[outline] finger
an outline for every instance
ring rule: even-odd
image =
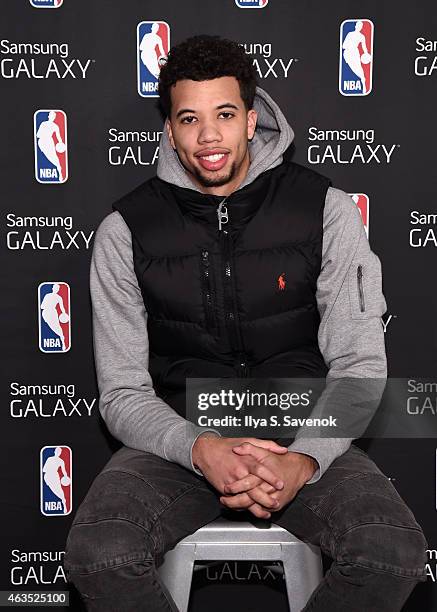
[[[257,486],[262,484],[263,482],[260,478],[250,473],[248,476],[242,479],[230,484],[226,484],[224,487],[224,494],[235,494],[247,491]],[[272,490],[276,490],[273,486]],[[272,486],[268,485],[270,487]]]
[[[251,505],[253,504],[253,500],[245,493],[243,493],[233,496],[220,496],[220,502],[227,507],[232,509],[241,508],[247,509]]]
[[[280,491],[284,486],[284,482],[268,468],[264,465],[258,462],[251,463],[247,466],[251,474],[253,474],[257,476],[271,485]]]
[[[277,489],[268,483],[264,481],[262,481],[260,485],[257,486],[261,487],[266,493],[271,493],[277,491]]]
[[[235,494],[243,492],[248,491],[257,486],[261,487],[266,493],[271,493],[278,490],[273,486],[266,482],[261,480],[259,477],[249,474],[248,476],[240,480],[233,483],[224,485],[224,494]]]
[[[288,452],[288,448],[281,446],[276,442],[272,440],[265,440],[253,438],[248,440],[252,445],[257,446],[278,454],[284,454]]]
[[[272,495],[268,494],[259,487],[254,487],[256,488],[251,489],[247,494],[253,501],[258,503],[265,508],[274,510],[279,507],[279,501]]]
[[[268,511],[263,509],[259,504],[255,503],[248,508],[248,510],[258,518],[270,518],[272,514]]]
[[[258,462],[269,455],[269,452],[264,449],[254,446],[247,442],[238,447],[233,447],[232,451],[239,455],[250,455],[256,459],[256,463],[252,463],[252,467],[248,470],[253,474],[261,478],[278,489],[282,489],[284,485],[283,481],[279,478],[269,469]]]
[[[240,445],[232,447],[233,452],[240,455],[245,455],[249,454],[259,461],[263,459],[269,455],[269,451],[260,447],[254,445],[248,442],[245,442]]]

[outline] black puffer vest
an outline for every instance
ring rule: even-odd
[[[185,378],[190,377],[326,377],[327,368],[318,346],[317,334],[320,321],[315,294],[321,265],[324,203],[330,181],[322,175],[285,159],[280,165],[259,175],[254,181],[228,196],[214,196],[178,186],[154,177],[114,204],[113,209],[120,212],[132,233],[134,267],[148,315],[149,369],[156,393],[185,417]],[[223,224],[220,230],[217,213],[221,209]],[[223,217],[227,206],[228,221]]]

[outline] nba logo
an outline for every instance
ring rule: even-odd
[[[63,183],[67,180],[68,176],[67,123],[66,114],[61,110],[37,110],[34,114],[34,139],[35,161],[35,177],[38,182],[46,184],[56,184]]]
[[[31,5],[36,8],[58,8],[62,5],[63,1],[64,0],[30,0]]]
[[[63,353],[69,351],[71,344],[70,292],[70,286],[64,282],[44,282],[39,285],[38,292],[39,337],[39,347],[41,351],[48,353]]]
[[[143,21],[138,24],[137,29],[137,87],[139,95],[143,97],[159,97],[158,90],[158,80],[161,66],[165,63],[170,46],[170,27],[165,21]]]
[[[268,0],[235,0],[236,5],[240,8],[263,8],[268,5]]]
[[[349,96],[363,96],[367,95],[371,92],[372,88],[373,54],[373,43],[374,27],[373,22],[367,19],[344,20],[340,27],[340,47],[339,70],[339,90],[342,95]]]
[[[40,454],[40,502],[42,514],[46,516],[65,516],[71,513],[72,505],[72,451],[70,446],[46,446],[41,449]]]
[[[349,194],[357,206],[362,218],[366,233],[368,239],[369,235],[369,198],[367,194],[361,193],[354,194]]]

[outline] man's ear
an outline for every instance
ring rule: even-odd
[[[254,109],[250,109],[248,112],[247,117],[247,122],[248,140],[251,141],[254,135],[256,129],[257,117],[257,113]]]
[[[171,124],[167,117],[165,124],[170,142],[173,149],[176,149],[173,137],[171,125]]]

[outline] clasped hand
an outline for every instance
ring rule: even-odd
[[[282,480],[283,486],[277,487],[251,474],[245,478],[225,486],[224,491],[225,495],[220,497],[220,501],[229,508],[240,509],[247,509],[260,518],[270,518],[271,512],[280,510],[288,504],[302,487],[313,475],[317,468],[317,462],[310,456],[300,453],[296,453],[280,447],[268,450],[247,442],[242,444],[232,448],[233,452],[240,455],[250,455],[255,458],[264,466],[268,468]]]
[[[248,510],[259,518],[269,518],[272,511],[279,511],[292,500],[303,485],[312,477],[318,466],[317,462],[311,457],[302,453],[293,452],[271,440],[259,440],[255,438],[225,438],[215,437],[202,440],[198,465],[205,476],[221,494],[220,501],[226,507],[237,510]]]

